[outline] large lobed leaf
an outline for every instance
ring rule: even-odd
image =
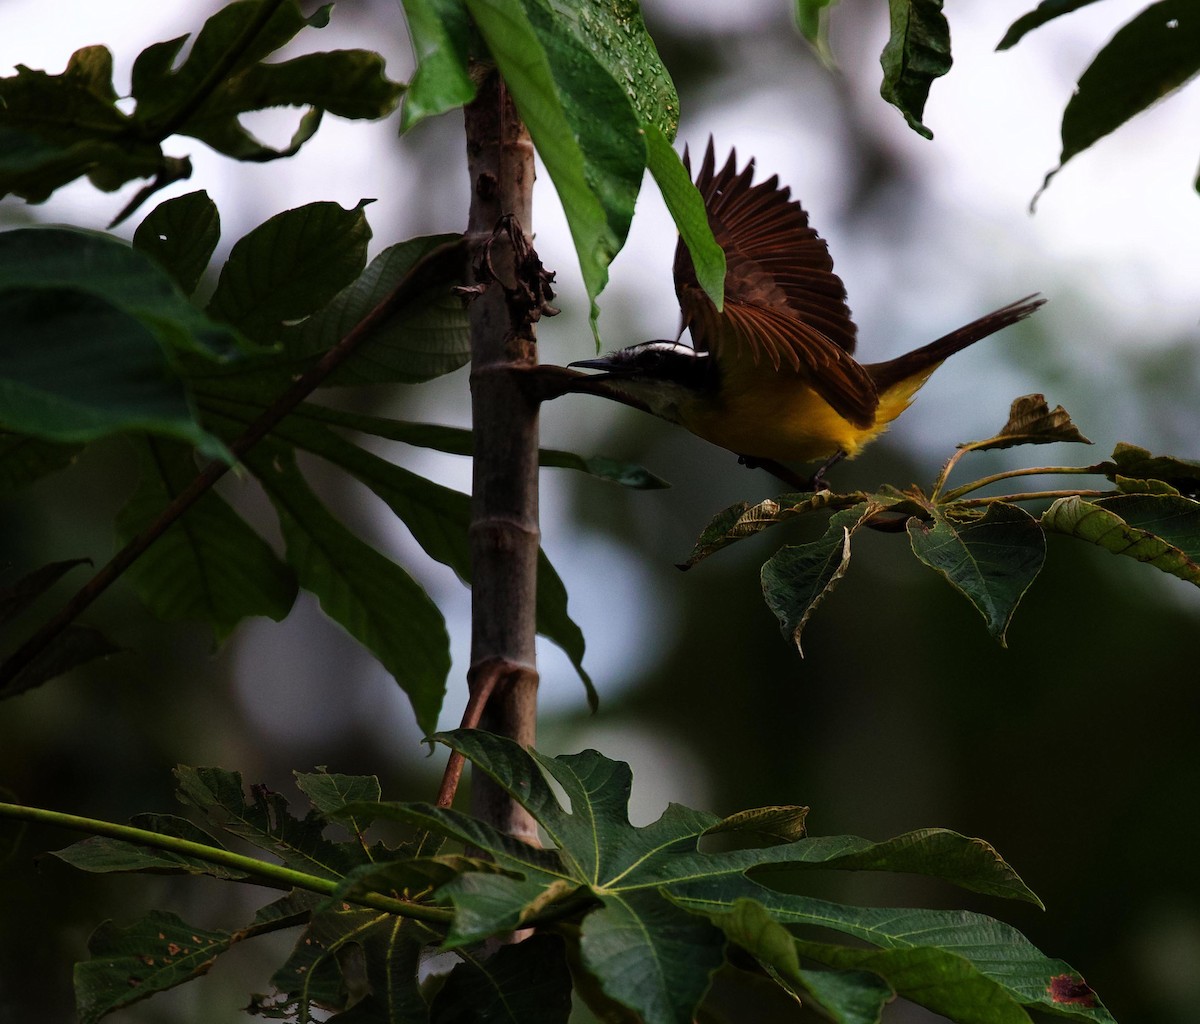
[[[591,751],[552,758],[476,730],[442,735],[531,812],[555,850],[531,848],[451,809],[419,804],[356,804],[346,810],[361,818],[382,817],[433,831],[491,854],[501,872],[469,870],[437,890],[457,911],[447,944],[457,947],[530,922],[560,904],[563,912],[584,913],[579,942],[580,962],[605,995],[651,1024],[691,1021],[731,941],[841,1022],[864,1024],[895,991],[962,1021],[993,1020],[984,1014],[998,1007],[997,1020],[1028,1021],[1027,1008],[1052,1009],[1077,1020],[1110,1021],[1091,991],[1066,965],[1043,956],[1012,928],[977,914],[847,907],[792,893],[813,868],[906,871],[938,876],[969,889],[1037,902],[1028,889],[989,845],[943,830],[927,829],[878,844],[854,837],[820,837],[752,844],[760,826],[780,820],[781,808],[724,819],[673,804],[655,823],[639,829],[629,824],[627,808],[632,781],[628,767]],[[697,843],[715,832],[736,832],[744,848],[708,852]],[[1062,1003],[1053,994],[1069,988],[1079,998]],[[568,812],[551,787],[551,778],[570,802]],[[851,937],[846,946],[829,938],[831,930]],[[868,964],[854,959],[877,953]]]
[[[385,78],[380,55],[362,50],[309,54],[269,65],[264,60],[307,27],[322,28],[328,23],[331,4],[306,17],[296,0],[241,0],[224,7],[206,21],[182,62],[177,59],[189,36],[154,44],[137,56],[132,73],[133,112],[119,110],[112,80],[112,56],[106,48],[92,45],[76,52],[60,76],[19,66],[16,75],[0,81],[0,195],[12,192],[36,203],[45,200],[54,190],[86,173],[96,186],[111,192],[133,178],[155,178],[124,211],[123,216],[155,190],[191,174],[189,161],[165,156],[160,144],[173,134],[189,135],[236,159],[262,161],[292,155],[314,134],[325,111],[351,118],[379,118],[393,110],[403,88]],[[276,150],[255,139],[238,121],[241,114],[279,106],[306,106],[290,145]]]

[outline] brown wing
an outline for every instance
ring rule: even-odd
[[[778,370],[788,369],[798,374],[842,415],[857,425],[870,426],[878,400],[875,387],[867,372],[852,358],[856,332],[846,301],[844,285],[834,272],[826,244],[808,224],[807,214],[775,177],[753,186],[754,160],[738,173],[734,151],[721,171],[716,172],[714,150],[711,138],[696,183],[705,201],[710,226],[727,259],[724,309],[720,313],[699,286],[688,251],[681,239],[676,249],[674,275],[684,323],[690,330],[697,349],[711,351],[719,357],[766,359]]]

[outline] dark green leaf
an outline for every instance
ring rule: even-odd
[[[950,71],[951,63],[949,26],[942,12],[942,0],[889,0],[890,20],[890,37],[880,57],[884,73],[881,96],[900,110],[911,128],[930,140],[934,135],[922,122],[924,108],[932,81]]]
[[[644,127],[648,168],[655,179],[690,254],[697,280],[719,311],[723,308],[726,265],[725,253],[713,237],[703,199],[689,177],[679,156],[672,147],[669,138],[653,124]]]
[[[81,445],[58,444],[27,436],[0,431],[0,494],[7,494],[20,489],[44,476],[54,473],[72,464],[82,449]]]
[[[1031,394],[1015,399],[1011,404],[1008,420],[995,437],[961,447],[969,447],[973,450],[1001,449],[1023,444],[1044,444],[1060,442],[1091,443],[1077,428],[1061,404],[1050,410],[1043,394]]]
[[[465,960],[451,971],[431,1007],[431,1024],[566,1024],[571,1010],[571,976],[567,965],[563,940],[555,935],[537,934],[519,943],[504,946],[485,961],[463,953]]]
[[[361,834],[366,826],[358,822],[351,816],[341,815],[340,810],[344,805],[357,801],[378,801],[381,797],[380,785],[377,776],[352,776],[334,773],[321,769],[313,773],[294,773],[298,787],[310,800],[315,808],[331,820],[344,824],[354,833]]]
[[[833,514],[822,538],[810,543],[783,547],[762,566],[760,576],[765,602],[778,619],[784,636],[793,642],[802,653],[801,634],[809,618],[846,572],[850,557],[851,536],[870,518],[882,509],[881,505],[865,502]]]
[[[12,584],[0,587],[0,624],[5,624],[21,613],[70,570],[82,564],[91,564],[91,559],[79,558],[46,564],[30,572]]]
[[[983,616],[993,637],[1006,647],[1005,634],[1019,601],[1041,570],[1045,557],[1045,536],[1036,519],[1015,505],[999,502],[989,505],[984,516],[970,518],[952,517],[942,510],[935,510],[932,523],[914,517],[909,519],[907,529],[912,548],[918,559],[938,572],[973,604]]]
[[[417,66],[404,97],[401,118],[401,131],[405,132],[427,117],[438,115],[468,103],[475,95],[475,85],[471,80],[467,62],[468,54],[469,23],[463,0],[402,0]]]
[[[1098,0],[1042,0],[1034,10],[1020,17],[1011,25],[998,45],[996,50],[1005,50],[1012,47],[1027,33],[1053,19],[1089,5]]]
[[[593,326],[599,313],[595,300],[608,281],[608,266],[625,241],[646,162],[645,144],[639,133],[639,120],[624,89],[613,79],[591,47],[602,48],[599,40],[588,41],[577,34],[583,14],[576,8],[553,10],[541,0],[466,0],[469,12],[499,70],[560,197],[580,261],[583,279],[590,301]],[[606,38],[603,45],[611,46],[614,40]]]
[[[419,383],[458,369],[470,360],[469,322],[462,300],[452,294],[451,288],[460,278],[431,285],[424,294],[372,329],[348,360],[324,381],[326,385],[356,385],[368,383]],[[339,292],[328,304],[301,323],[284,331],[280,339],[288,354],[310,357],[332,348],[386,298],[428,253],[459,238],[451,234],[415,238],[389,247],[377,256],[360,276]]]
[[[158,205],[138,226],[133,239],[134,247],[150,256],[169,272],[177,285],[188,295],[194,291],[209,262],[219,240],[220,232],[219,214],[215,204],[203,190],[168,200]]]
[[[199,620],[210,624],[219,643],[224,641],[244,617],[263,615],[280,622],[290,612],[297,590],[295,578],[270,547],[223,499],[210,490],[198,499],[125,573],[148,608],[163,621]],[[198,471],[190,450],[177,443],[147,438],[135,442],[141,473],[138,488],[116,518],[117,541],[123,546],[157,520],[170,503],[192,483]]]
[[[895,997],[893,989],[877,975],[866,972],[835,972],[810,970],[802,967],[795,939],[785,927],[773,919],[762,905],[751,899],[738,899],[729,909],[710,914],[710,918],[724,933],[728,940],[752,955],[792,991],[818,1003],[836,1024],[879,1024],[883,1006]]]
[[[52,855],[77,869],[94,873],[135,872],[205,875],[228,880],[248,878],[247,873],[206,861],[200,858],[135,844],[131,842],[100,836],[93,836],[62,850],[55,851]],[[135,827],[221,849],[225,849],[216,839],[186,819],[174,815],[142,814],[134,817],[130,823]]]
[[[277,856],[289,867],[326,879],[340,879],[352,868],[366,860],[363,851],[355,844],[334,844],[321,836],[329,821],[322,815],[314,811],[301,820],[292,815],[283,796],[262,785],[252,786],[250,799],[246,798],[240,773],[205,767],[194,768],[180,765],[175,770],[178,797],[183,804],[197,808],[226,830]]]
[[[833,494],[827,490],[815,493],[805,493],[764,500],[754,505],[747,502],[736,503],[716,515],[703,530],[686,562],[679,566],[684,569],[690,568],[717,551],[737,541],[754,535],[768,527],[806,513],[828,508]]]
[[[1200,15],[1193,0],[1161,0],[1146,8],[1117,32],[1082,75],[1064,113],[1061,130],[1062,148],[1058,167],[1047,175],[1042,190],[1067,161],[1142,111],[1180,87],[1200,71]]]
[[[301,449],[317,454],[352,473],[387,503],[430,557],[450,567],[468,586],[471,579],[470,549],[467,532],[470,522],[470,497],[405,470],[347,441],[322,426],[318,420],[325,417],[326,409],[309,419],[306,413],[319,407],[305,405],[303,414],[283,420],[274,435]],[[590,704],[595,705],[597,700],[592,683],[582,664],[585,648],[583,633],[567,613],[567,591],[544,552],[539,552],[536,627],[539,633],[558,645],[568,656],[584,684]],[[209,398],[210,413],[230,417],[254,417],[253,407]]]
[[[402,568],[353,535],[328,512],[302,478],[290,454],[261,444],[247,458],[251,469],[264,485],[279,514],[289,561],[303,587],[317,595],[325,612],[378,658],[410,698],[420,729],[432,732],[441,706],[450,665],[449,642],[442,615],[423,590]]]
[[[202,140],[217,151],[239,159],[261,161],[292,155],[316,130],[324,110],[350,118],[378,118],[392,111],[402,88],[384,77],[382,57],[369,51],[353,50],[308,54],[287,61],[265,64],[263,59],[292,39],[304,26],[323,27],[329,21],[328,6],[305,18],[296,0],[245,0],[227,5],[207,20],[182,63],[176,64],[187,35],[146,48],[134,63],[131,90],[138,104],[135,116],[156,138],[178,133]],[[237,118],[243,113],[281,106],[308,106],[289,146],[280,151],[264,145],[243,128]]]
[[[235,332],[225,325],[212,322],[184,296],[166,270],[150,257],[111,235],[63,228],[26,228],[0,233],[0,295],[33,297],[46,290],[73,292],[95,298],[135,318],[169,353],[186,352],[208,359],[229,357],[245,347]],[[18,345],[20,336],[6,332],[3,349]]]
[[[275,342],[287,321],[297,320],[316,312],[359,276],[364,266],[371,232],[361,204],[349,211],[332,202],[318,202],[280,213],[261,224],[234,244],[206,312],[215,318],[235,325],[256,342]]]
[[[0,666],[0,699],[16,696],[91,661],[123,650],[94,628],[71,624],[63,630],[27,664],[12,674],[9,662]]]
[[[1191,496],[1200,495],[1200,462],[1167,456],[1154,456],[1147,449],[1123,443],[1117,443],[1112,456],[1115,469],[1107,474],[1109,479],[1115,481],[1119,475],[1127,478],[1163,481],[1178,491]]]
[[[173,913],[152,911],[137,922],[122,928],[110,921],[103,924],[92,934],[88,944],[91,959],[75,965],[74,980],[77,1010],[81,1024],[95,1024],[112,1011],[139,1001],[188,981],[207,972],[220,954],[229,949],[232,939],[228,932],[204,930],[190,925]]]
[[[829,44],[829,11],[837,0],[795,0],[794,13],[797,27],[803,36],[826,67],[833,67],[833,59]]]
[[[0,196],[13,193],[37,204],[43,201],[57,188],[81,176],[102,169],[95,184],[110,191],[132,178],[153,176],[163,164],[159,146],[130,134],[133,120],[117,108],[112,79],[112,56],[104,46],[90,46],[74,52],[63,74],[53,75],[18,65],[16,76],[0,79]]]
[[[1087,540],[1112,552],[1144,562],[1200,586],[1200,502],[1178,495],[1150,495],[1128,494],[1092,501],[1072,497],[1057,499],[1043,515],[1041,522],[1045,528]]]
[[[471,456],[474,449],[472,433],[469,429],[388,419],[309,403],[298,408],[298,415],[395,441],[457,455]],[[572,469],[634,489],[656,489],[670,487],[668,483],[641,466],[599,456],[587,457],[556,449],[539,449],[539,466]]]

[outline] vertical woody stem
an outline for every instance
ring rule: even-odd
[[[533,146],[495,68],[480,68],[478,97],[464,109],[471,198],[468,231],[472,281],[482,289],[470,306],[474,446],[471,545],[473,567],[471,667],[467,678],[474,698],[483,705],[479,726],[528,746],[535,741],[537,681],[535,662],[536,569],[540,539],[538,523],[538,406],[519,390],[512,368],[536,364],[534,322],[539,314],[540,280],[529,281]],[[529,814],[478,772],[472,783],[473,813],[511,834],[536,843],[536,826]]]

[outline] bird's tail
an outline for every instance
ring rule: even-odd
[[[980,340],[1030,315],[1047,301],[1041,296],[1034,294],[996,310],[926,345],[888,361],[865,366],[881,397],[902,383],[912,382],[910,397],[945,359]]]

